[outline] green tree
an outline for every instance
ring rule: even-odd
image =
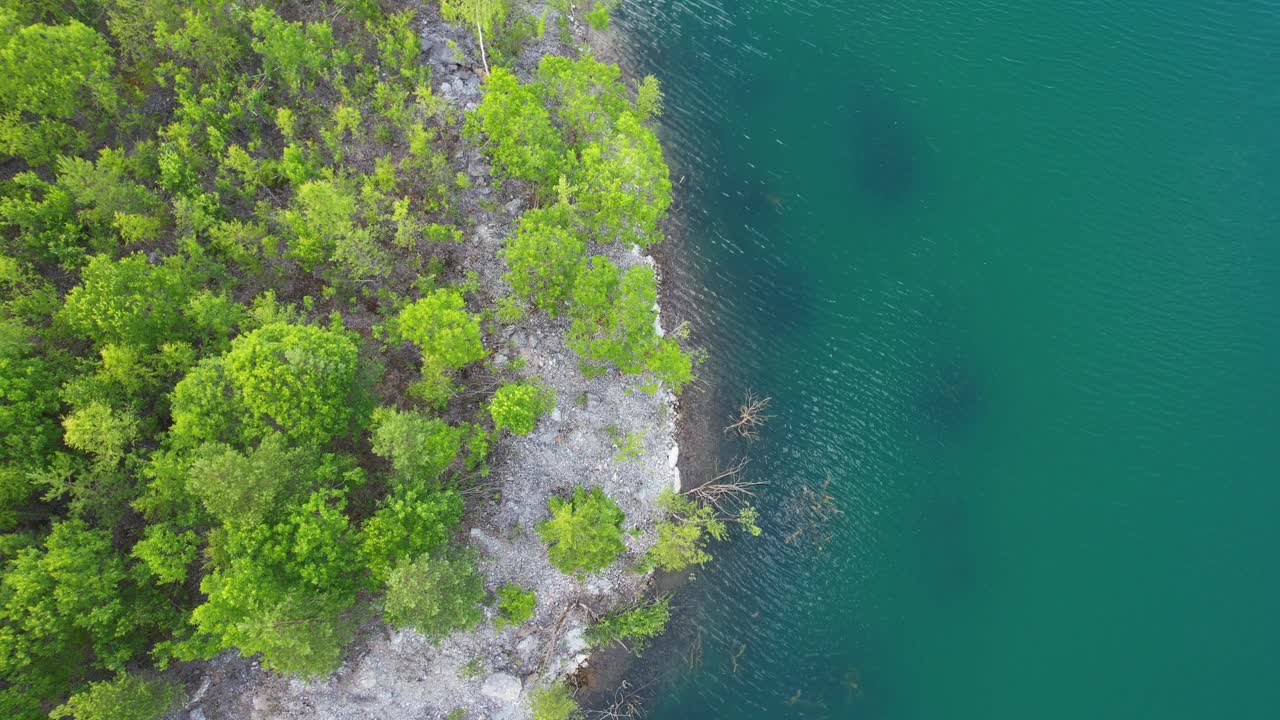
[[[521,84],[513,74],[502,68],[494,68],[484,83],[484,98],[467,120],[466,133],[473,141],[485,137],[483,148],[503,175],[535,184],[545,192],[549,191],[564,172],[565,147],[536,88]]]
[[[94,457],[96,463],[108,467],[114,467],[123,459],[127,450],[139,436],[138,419],[133,413],[116,411],[103,402],[94,401],[84,407],[79,408],[63,419],[64,441],[67,446],[88,453]]]
[[[354,335],[339,329],[324,329],[312,326],[272,323],[235,339],[224,360],[226,381],[249,415],[244,421],[254,438],[277,427],[291,438],[300,442],[321,443],[350,430],[354,414],[351,395],[356,388],[358,349]],[[175,395],[175,418],[178,412],[177,399]]]
[[[534,77],[538,88],[543,94],[546,102],[566,132],[569,144],[580,148],[591,142],[605,139],[610,135],[619,117],[631,108],[618,66],[597,61],[589,55],[573,60],[561,56],[547,55],[541,59]]]
[[[650,603],[639,605],[624,611],[611,613],[587,630],[586,637],[591,644],[605,644],[617,642],[633,654],[640,655],[649,645],[653,638],[661,634],[670,618],[669,597],[664,596]]]
[[[36,165],[47,163],[62,150],[81,151],[87,144],[88,137],[71,122],[87,109],[95,108],[109,114],[117,108],[117,88],[111,77],[114,60],[110,47],[98,32],[76,20],[57,25],[34,24],[22,27],[13,13],[4,7],[0,12],[0,156],[19,156]]]
[[[39,465],[53,448],[59,435],[56,418],[60,403],[55,377],[44,360],[36,357],[26,358],[0,357],[0,426],[5,429],[0,435],[0,464],[12,463],[19,466]]]
[[[402,336],[414,343],[421,349],[425,363],[448,368],[459,368],[484,356],[485,352],[481,339],[479,319],[466,311],[465,303],[460,292],[448,289],[438,289],[409,305],[399,315],[399,326]]]
[[[160,720],[178,701],[182,694],[181,687],[172,680],[147,679],[133,674],[121,674],[113,680],[90,683],[85,689],[76,692],[63,704],[53,710],[48,716],[54,720],[69,718],[76,720]]]
[[[270,7],[259,6],[250,13],[251,25],[255,38],[252,42],[253,49],[262,57],[263,67],[266,72],[279,78],[292,94],[298,95],[305,89],[309,90],[313,83],[312,74],[319,74],[326,70],[335,48],[331,26],[323,22],[310,23],[305,26],[301,23],[282,20]]]
[[[278,497],[288,491],[291,484],[297,485],[301,467],[305,467],[306,459],[300,451],[288,449],[285,437],[272,430],[266,434],[257,447],[243,454],[227,444],[211,443],[201,446],[195,454],[189,473],[188,488],[195,497],[199,498],[211,516],[227,526],[250,526],[259,524],[273,508]]]
[[[457,456],[460,451],[465,429],[448,425],[442,420],[411,411],[403,412],[390,408],[377,408],[373,415],[374,432],[372,436],[373,452],[391,461],[397,483],[412,486],[423,486],[435,483]]]
[[[535,429],[537,419],[555,406],[555,393],[549,389],[528,383],[516,383],[502,386],[495,393],[489,404],[489,411],[497,430],[508,430],[517,435],[527,435]]]
[[[515,231],[506,241],[500,254],[510,268],[503,278],[510,285],[516,296],[555,316],[564,308],[572,294],[575,282],[585,263],[586,246],[575,225],[572,208],[567,203],[558,203],[549,207],[527,211],[521,217]]]
[[[663,239],[657,223],[665,214],[671,202],[671,185],[668,168],[662,157],[661,148],[654,133],[643,125],[632,112],[624,112],[618,119],[614,132],[604,140],[586,145],[581,154],[580,171],[575,180],[579,187],[578,204],[583,213],[584,222],[594,231],[601,242],[615,241],[647,247]]]
[[[170,525],[161,523],[148,525],[143,538],[136,543],[131,552],[132,556],[142,561],[158,583],[175,583],[184,581],[187,577],[189,568],[197,555],[199,540],[195,532],[189,529],[179,532]]]
[[[392,571],[388,580],[384,611],[387,622],[396,627],[410,627],[428,638],[437,642],[455,630],[471,629],[480,623],[484,615],[479,606],[485,597],[483,579],[475,569],[474,561],[466,555],[442,553],[433,556],[425,554],[411,560],[404,560]]]
[[[577,486],[569,500],[557,497],[551,497],[547,505],[553,517],[537,525],[537,533],[547,545],[552,564],[564,572],[581,575],[598,571],[608,567],[625,549],[621,527],[625,517],[615,502],[604,494],[599,487],[592,487],[589,492]]]
[[[110,532],[92,529],[80,519],[55,522],[40,546],[22,548],[7,561],[0,582],[0,678],[11,688],[35,698],[49,698],[60,693],[68,678],[89,667],[119,670],[138,655],[151,631],[168,619],[154,594],[131,580],[122,558],[113,551]]]
[[[210,550],[215,568],[203,578],[200,588],[208,599],[191,613],[197,634],[174,648],[179,659],[211,656],[221,649],[235,648],[246,657],[261,652],[265,668],[307,677],[325,675],[340,664],[342,651],[354,633],[354,620],[350,612],[362,583],[359,545],[344,513],[345,502],[340,492],[315,492],[304,502],[281,511],[277,521],[228,531]]]
[[[638,264],[621,273],[607,258],[596,257],[575,286],[573,309],[575,318],[568,335],[568,345],[583,358],[583,370],[590,374],[597,374],[614,368],[625,374],[649,373],[658,381],[667,383],[676,393],[692,378],[692,358],[682,352],[674,339],[657,336],[656,283],[653,268],[645,264]]]
[[[428,554],[443,545],[452,529],[462,517],[463,505],[461,495],[453,489],[432,491],[419,488],[398,490],[384,501],[375,514],[366,521],[362,529],[362,548],[374,583],[387,582],[393,568],[405,560]]]
[[[186,273],[176,258],[153,266],[143,254],[137,253],[116,261],[105,255],[94,256],[83,271],[80,284],[68,293],[59,315],[72,330],[100,344],[111,343],[151,348],[181,332],[184,326],[181,310],[191,292]]]

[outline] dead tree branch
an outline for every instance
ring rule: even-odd
[[[734,421],[724,428],[725,433],[732,431],[749,440],[757,440],[761,429],[770,417],[765,412],[771,402],[771,397],[757,398],[752,390],[748,390]]]

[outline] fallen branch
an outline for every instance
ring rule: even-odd
[[[757,440],[761,429],[770,417],[765,412],[771,400],[771,397],[757,398],[752,390],[748,390],[738,412],[737,419],[729,425],[724,428],[724,432],[734,431],[740,436],[749,440]]]

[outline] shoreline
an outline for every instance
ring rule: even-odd
[[[491,456],[492,484],[499,498],[470,503],[458,535],[480,554],[479,568],[490,591],[510,581],[538,591],[537,615],[527,623],[498,630],[488,623],[473,631],[455,632],[436,647],[413,631],[391,629],[378,620],[363,623],[340,669],[316,683],[265,672],[256,660],[228,652],[212,660],[176,669],[193,693],[175,719],[364,720],[466,709],[469,717],[514,720],[528,716],[523,700],[531,689],[547,679],[578,676],[621,677],[634,658],[615,647],[592,650],[582,635],[598,615],[643,597],[665,581],[653,571],[640,576],[626,570],[655,540],[654,524],[662,515],[654,500],[665,487],[681,488],[681,477],[697,477],[681,439],[688,430],[690,397],[708,392],[691,385],[679,399],[664,388],[653,396],[635,392],[630,380],[615,373],[587,381],[577,369],[576,356],[565,346],[566,321],[535,314],[491,338],[489,346],[495,366],[514,367],[521,360],[520,376],[539,378],[557,392],[557,405],[528,437],[507,437],[494,445]],[[601,485],[626,513],[626,553],[608,569],[580,580],[552,569],[532,528],[545,514],[546,498],[579,484]],[[496,254],[524,206],[523,198],[493,187],[486,160],[473,148],[453,160],[473,176],[466,214],[476,222],[458,251],[460,269],[477,273],[481,294],[501,295],[503,264]],[[474,64],[459,62],[455,47],[471,57],[475,50],[471,33],[444,23],[436,10],[427,8],[418,17],[424,59],[436,72],[433,88],[459,112],[473,108],[480,98],[480,79]],[[671,332],[690,311],[673,304],[672,254],[665,248],[670,238],[648,254],[616,245],[595,248],[623,267],[648,262],[658,275],[658,328]],[[590,44],[597,59],[621,66],[616,23],[601,32],[574,20],[575,43]],[[614,444],[602,430],[619,424],[626,431],[646,430],[644,453],[635,462],[613,463]],[[526,80],[539,59],[548,54],[571,55],[549,37],[522,49],[517,74]],[[665,233],[675,225],[668,216],[661,222]]]

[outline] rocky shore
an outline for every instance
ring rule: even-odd
[[[518,720],[528,717],[527,692],[539,683],[570,675],[591,661],[585,630],[596,618],[641,596],[653,578],[634,572],[637,561],[655,541],[656,499],[663,488],[680,488],[676,400],[666,389],[648,395],[631,379],[612,373],[591,379],[584,376],[565,340],[568,321],[536,314],[486,340],[492,363],[541,382],[556,393],[557,405],[528,437],[506,437],[493,447],[488,482],[469,497],[460,540],[474,551],[490,592],[511,581],[537,593],[536,616],[527,623],[498,629],[490,622],[471,632],[457,632],[435,645],[411,630],[392,631],[378,621],[366,623],[340,671],[316,683],[270,673],[233,653],[183,669],[191,695],[177,720],[384,720],[452,718]],[[576,485],[597,485],[625,511],[627,553],[605,571],[579,579],[553,568],[534,527],[547,517],[548,497],[567,494]],[[490,299],[505,294],[499,250],[526,202],[509,187],[495,187],[488,165],[477,149],[470,147],[452,161],[466,169],[472,183],[460,199],[473,228],[457,250],[460,269],[478,275],[480,294]],[[423,62],[431,63],[434,91],[456,111],[471,111],[479,102],[483,69],[472,33],[441,22],[434,6],[420,8]],[[526,79],[543,54],[571,54],[550,32],[522,51],[516,74]],[[623,268],[655,260],[637,250],[613,246],[595,248]],[[608,34],[572,24],[574,43],[604,46],[607,60]],[[617,454],[619,437],[640,437],[639,453]]]

